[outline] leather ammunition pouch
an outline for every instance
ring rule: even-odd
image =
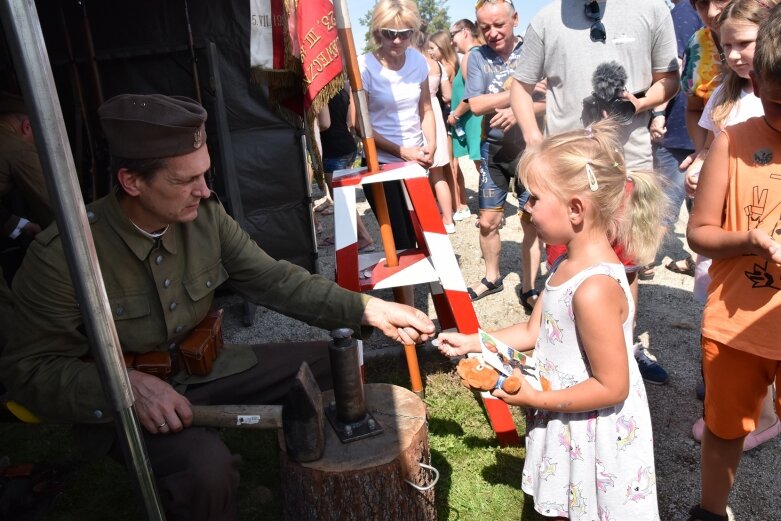
[[[155,376],[164,380],[171,376],[172,372],[171,355],[167,352],[152,351],[145,353],[123,353],[124,363],[125,367],[134,369]],[[88,355],[82,358],[82,360],[90,363],[94,363],[94,357]]]
[[[179,354],[185,370],[189,375],[206,376],[211,372],[215,360],[224,344],[222,333],[222,322],[224,310],[218,309],[209,312],[206,316],[188,335],[179,345]],[[151,351],[146,353],[123,353],[125,366],[157,377],[165,380],[170,377],[179,364],[175,364],[170,351]],[[86,362],[94,362],[94,358],[90,354],[82,359]]]
[[[214,362],[223,346],[222,326],[223,310],[219,309],[208,312],[206,316],[179,345],[179,350],[186,372],[191,375],[206,376],[211,372]]]

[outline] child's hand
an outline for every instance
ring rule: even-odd
[[[476,334],[467,335],[455,332],[451,333],[446,332],[440,334],[437,339],[432,340],[432,345],[438,348],[441,354],[451,357],[463,355],[472,352],[480,352],[481,350],[478,335]]]
[[[504,401],[510,405],[514,405],[523,407],[527,407],[534,403],[534,398],[538,391],[533,388],[526,380],[519,368],[514,368],[513,372],[514,376],[518,377],[522,383],[520,389],[515,394],[510,394],[501,389],[496,389],[491,392],[493,396]]]
[[[749,241],[755,253],[768,260],[781,265],[781,244],[775,241],[764,231],[758,229],[754,229],[749,232]]]
[[[684,186],[686,195],[693,199],[698,185],[698,181],[703,162],[701,159],[695,159],[686,171],[684,179]]]

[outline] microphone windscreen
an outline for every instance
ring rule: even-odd
[[[603,100],[608,101],[614,98],[625,89],[627,77],[624,67],[615,61],[601,63],[594,72],[592,79],[592,86],[594,90],[594,95]]]

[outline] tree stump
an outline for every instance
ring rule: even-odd
[[[289,460],[283,448],[281,452],[281,482],[283,518],[292,521],[347,521],[351,520],[426,521],[436,520],[434,487],[421,492],[404,481],[406,480],[423,487],[430,485],[433,479],[431,471],[420,467],[420,463],[430,464],[425,405],[415,394],[404,388],[387,384],[368,384],[364,386],[366,407],[383,429],[383,434],[343,444],[327,421],[325,431],[325,453],[321,459],[313,462],[301,463]],[[333,391],[325,391],[323,397],[325,407],[333,400]]]

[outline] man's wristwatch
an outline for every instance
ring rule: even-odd
[[[665,111],[657,110],[653,110],[655,111],[651,111],[651,119],[653,119],[660,116],[665,117],[666,117]]]

